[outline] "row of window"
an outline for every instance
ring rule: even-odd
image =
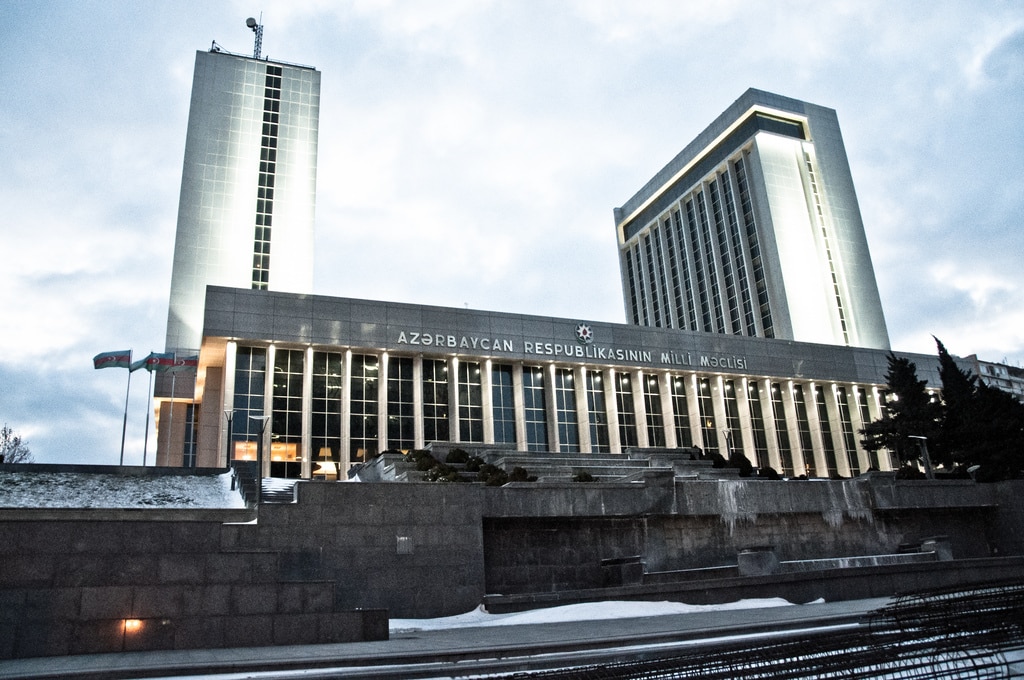
[[[628,296],[633,324],[752,336],[774,337],[772,315],[751,196],[748,185],[745,158],[741,155],[725,163],[668,209],[624,251]]]
[[[364,461],[383,450],[408,450],[432,441],[514,444],[521,450],[538,451],[619,453],[631,447],[698,447],[727,457],[742,452],[756,467],[772,467],[787,475],[813,474],[824,476],[856,474],[872,467],[888,469],[891,461],[868,458],[857,446],[856,430],[872,420],[867,388],[748,380],[695,374],[623,372],[599,368],[577,368],[334,352],[312,352],[308,409],[304,411],[305,351],[276,348],[271,354],[273,366],[268,368],[268,349],[239,346],[236,354],[230,451],[235,458],[253,458],[266,415],[272,475],[298,477],[301,470],[304,418],[308,418],[310,457],[342,464]]]
[[[253,251],[252,288],[266,290],[269,283],[270,250],[277,149],[282,67],[268,65],[265,78],[264,109],[261,142],[261,158],[256,209],[256,221]]]

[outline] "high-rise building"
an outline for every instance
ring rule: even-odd
[[[889,340],[852,178],[835,110],[750,88],[615,213],[627,321],[640,325],[888,350]]]
[[[225,52],[215,44],[209,52],[197,51],[187,131],[171,282],[165,350],[179,357],[198,354],[201,349],[207,286],[228,286],[295,293],[312,293],[314,228],[320,92],[320,73],[311,67],[263,59],[245,56]],[[196,425],[195,400],[205,374],[200,373],[158,374],[154,391],[158,410],[158,464],[167,464],[169,451],[184,451],[185,465],[194,465],[193,445]]]
[[[172,275],[166,342],[166,351],[181,354],[198,353],[202,332],[206,285],[222,285],[300,293],[312,293],[314,224],[320,85],[320,73],[314,68],[226,53],[215,46],[210,52],[197,52],[186,141]]]

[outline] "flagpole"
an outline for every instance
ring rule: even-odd
[[[124,416],[123,422],[122,437],[120,455],[120,461],[119,465],[123,467],[125,442],[126,438],[127,416],[130,391],[131,373],[132,375],[131,364],[131,350],[129,353],[129,365]]]
[[[149,422],[152,400],[152,371],[149,371],[149,384],[147,405],[145,433],[144,440],[144,446],[143,467],[146,467],[148,444],[148,434]]]

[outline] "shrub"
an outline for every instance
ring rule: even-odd
[[[596,481],[596,478],[592,474],[585,470],[579,470],[573,477],[573,482],[587,483]]]
[[[509,476],[509,481],[516,482],[532,482],[537,481],[537,477],[534,475],[529,475],[526,469],[522,467],[517,466],[514,467]]]
[[[470,458],[469,454],[466,451],[459,448],[455,448],[448,453],[445,459],[445,464],[464,464],[468,462]]]

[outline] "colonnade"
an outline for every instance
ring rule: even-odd
[[[303,350],[301,402],[301,442],[296,441],[302,478],[311,476],[324,439],[315,444],[312,429],[314,352],[325,351],[341,357],[338,429],[329,436],[338,443],[336,462],[342,471],[362,458],[389,449],[423,448],[438,429],[425,418],[424,361],[443,361],[447,376],[447,404],[431,404],[433,413],[447,418],[447,442],[511,443],[518,450],[621,454],[628,448],[697,446],[707,453],[743,454],[757,467],[770,467],[789,476],[852,476],[872,468],[892,470],[888,454],[873,456],[861,447],[859,429],[881,416],[879,385],[628,366],[618,366],[448,355],[434,356],[347,349],[307,347]],[[399,408],[388,388],[389,365],[398,359],[412,360],[412,414]],[[353,381],[375,379],[353,375],[353,359],[375,366],[377,383],[372,400],[353,407]],[[235,410],[236,343],[228,341],[224,365],[223,408],[226,414]],[[266,413],[237,413],[237,417],[273,415],[274,403],[283,403],[272,378],[264,381]],[[397,417],[412,419],[412,441],[388,441]],[[271,442],[280,437],[269,425],[264,440],[264,474],[270,475]],[[469,387],[459,384],[460,364],[468,364],[480,381]],[[219,459],[231,455],[228,429],[221,423]],[[503,419],[499,402],[511,394],[515,424]],[[272,373],[278,346],[266,346],[267,373]],[[476,413],[483,422],[467,427],[467,413]],[[495,386],[498,368],[512,381]],[[530,397],[524,388],[524,372],[528,374]],[[364,432],[360,418],[370,425]]]

